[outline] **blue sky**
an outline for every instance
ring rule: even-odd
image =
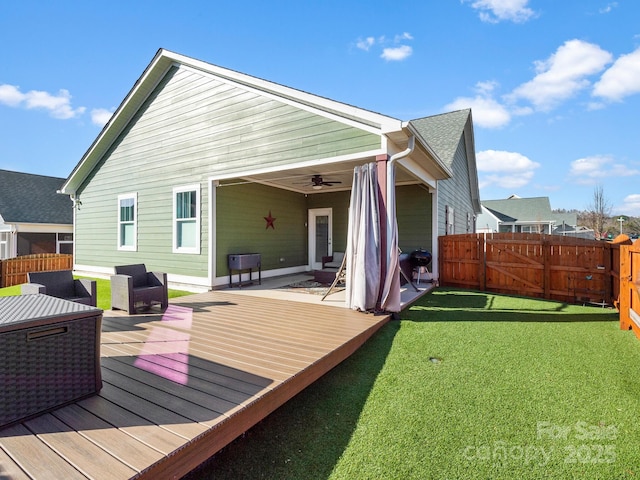
[[[220,2],[183,0],[179,2],[112,0],[108,2],[4,0],[0,16],[0,169],[67,177],[158,50],[164,48],[214,64],[404,120],[472,107],[481,199],[500,199],[515,193],[522,197],[549,196],[553,208],[589,208],[596,184],[602,186],[615,214],[640,215],[640,1],[561,0],[271,1]]]

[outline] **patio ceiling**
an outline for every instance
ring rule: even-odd
[[[237,178],[219,182],[221,186],[242,183],[258,183],[304,194],[313,194],[340,191],[350,190],[352,185],[354,167],[376,160],[372,158],[367,160],[356,160],[349,162],[343,162],[334,164],[309,166],[242,177],[239,182]],[[397,170],[397,185],[415,184],[420,182],[410,173],[400,166]],[[314,188],[311,178],[315,175],[320,175],[325,182],[334,182],[332,186],[324,185],[320,188]]]

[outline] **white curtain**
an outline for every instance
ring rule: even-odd
[[[380,287],[380,227],[379,222],[377,168],[375,162],[355,168],[351,193],[346,253],[346,303],[349,308],[365,311],[375,309]]]
[[[387,181],[390,187],[387,190],[387,244],[386,248],[387,262],[387,268],[386,277],[382,289],[381,308],[386,311],[391,312],[399,312],[401,308],[400,271],[398,241],[398,232],[396,212],[395,177],[395,164],[387,172]]]

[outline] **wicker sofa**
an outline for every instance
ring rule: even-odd
[[[137,264],[133,265],[114,266],[115,275],[111,276],[111,309],[117,309],[124,310],[133,315],[139,307],[146,309],[150,308],[154,304],[159,304],[163,310],[167,308],[168,302],[167,274],[158,272],[148,272],[144,264]]]
[[[21,294],[44,294],[95,307],[97,299],[97,289],[95,280],[85,279],[74,279],[73,274],[71,270],[29,272],[27,276],[29,283],[21,285]]]

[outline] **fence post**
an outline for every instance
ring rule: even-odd
[[[630,330],[630,317],[629,313],[630,305],[630,285],[629,285],[631,277],[631,246],[625,245],[620,245],[620,280],[619,307],[620,329],[625,330]]]
[[[543,295],[545,299],[551,299],[550,290],[550,286],[551,282],[550,273],[551,269],[550,266],[551,246],[549,241],[545,236],[542,241],[543,257]]]
[[[482,233],[483,234],[476,234],[477,253],[479,274],[479,291],[486,291],[486,234]]]
[[[613,285],[612,261],[613,249],[610,243],[606,243],[601,246],[604,248],[604,263],[605,279],[604,277],[605,295],[604,300],[610,304],[614,304],[613,293],[612,295]]]

